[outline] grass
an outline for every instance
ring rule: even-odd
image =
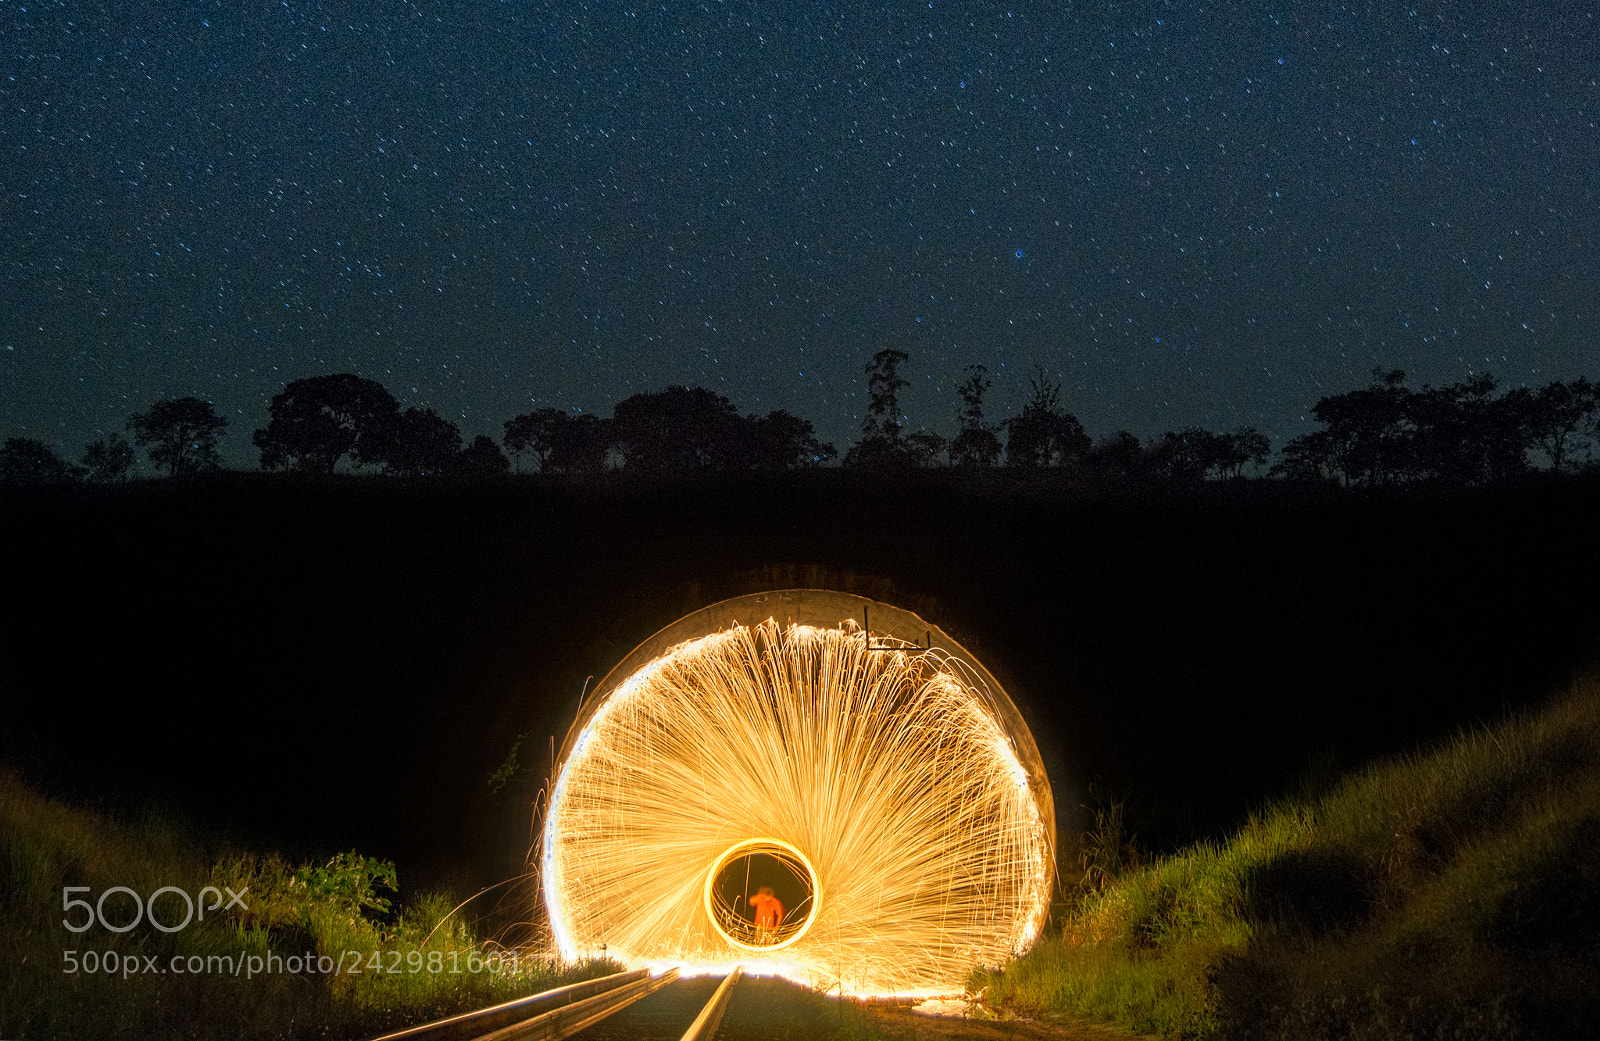
[[[1203,1038],[1588,1038],[1600,1016],[1600,681],[1589,681],[1541,711],[1461,734],[1440,748],[1378,765],[1348,778],[1321,797],[1283,801],[1256,815],[1227,842],[1200,845],[1125,870],[1102,886],[1078,886],[1055,933],[999,972],[975,972],[972,984],[992,1006],[1035,1015],[1071,1014],[1108,1020],[1135,1031]],[[1091,863],[1105,862],[1106,836],[1096,834],[1085,844]]]
[[[610,962],[563,965],[520,956],[513,966],[491,959],[500,972],[490,972],[484,956],[504,953],[474,937],[442,894],[421,894],[401,904],[393,865],[349,852],[316,864],[293,865],[274,855],[206,851],[184,827],[150,814],[130,820],[69,806],[45,797],[11,774],[0,772],[0,1037],[219,1038],[285,1039],[365,1036],[617,970]],[[64,900],[86,898],[92,904],[119,885],[144,898],[169,885],[195,898],[210,885],[225,905],[171,933],[152,927],[148,919],[122,933],[95,922],[80,933],[66,927],[91,920],[85,907],[64,908]],[[119,927],[135,918],[134,897],[113,893],[103,904],[104,919]],[[162,924],[176,926],[185,916],[183,897],[168,893],[158,903]],[[244,894],[243,903],[227,909],[227,891]],[[339,963],[345,972],[320,971]]]
[[[1160,859],[1141,858],[1115,803],[1102,807],[1056,932],[999,972],[974,974],[989,1004],[1017,1013],[1098,1017],[1138,1032],[1221,1038],[1587,1038],[1600,1018],[1600,679],[1579,686],[1543,710],[1463,733],[1439,748],[1368,768],[1318,796],[1285,800],[1256,814],[1227,842],[1198,845]],[[435,894],[400,900],[392,865],[351,853],[296,866],[275,856],[208,850],[182,827],[154,816],[126,819],[60,804],[0,771],[0,1037],[293,1038],[364,1036],[613,969],[522,963],[514,973],[428,971],[487,949]],[[66,887],[87,886],[91,900],[117,885],[146,896],[167,885],[195,895],[207,886],[249,891],[247,904],[168,934],[144,924],[120,934],[97,925],[78,935],[62,925]],[[243,978],[214,971],[178,975],[143,971],[145,959],[265,957],[269,953],[337,957],[349,951],[403,971],[341,975],[280,971]],[[66,951],[137,957],[139,973],[65,972]],[[839,1021],[839,1034],[874,1034],[871,1024]],[[115,923],[132,911],[118,896],[105,905]]]

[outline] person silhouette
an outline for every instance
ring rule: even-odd
[[[784,905],[769,886],[760,886],[756,895],[746,899],[754,911],[754,923],[756,928],[755,941],[756,946],[767,946],[776,942],[778,929],[781,924],[785,911]]]

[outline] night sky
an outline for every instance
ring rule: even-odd
[[[160,397],[201,395],[230,419],[226,461],[254,466],[248,432],[266,423],[266,401],[290,379],[346,370],[384,382],[406,405],[433,406],[472,436],[537,407],[609,411],[620,398],[678,383],[711,387],[748,412],[788,408],[844,449],[857,435],[868,359],[886,345],[909,351],[908,425],[954,434],[963,367],[983,363],[995,377],[989,418],[1011,414],[1040,364],[1091,434],[1253,424],[1281,440],[1305,431],[1315,398],[1366,384],[1373,367],[1400,368],[1435,386],[1487,370],[1513,386],[1600,372],[1600,17],[1591,3],[1295,4],[1104,3],[590,3],[4,2],[0,8],[0,436],[40,437],[70,457]]]

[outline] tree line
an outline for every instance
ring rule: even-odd
[[[1442,387],[1407,388],[1403,371],[1374,372],[1371,386],[1319,399],[1311,411],[1321,429],[1289,441],[1269,470],[1270,440],[1251,426],[1224,433],[1192,427],[1144,440],[1122,430],[1093,441],[1063,404],[1060,387],[1039,370],[1018,413],[1000,422],[988,421],[983,400],[993,381],[982,365],[970,366],[958,389],[957,434],[948,439],[926,428],[911,429],[900,402],[908,353],[886,348],[866,366],[868,397],[859,439],[842,455],[818,438],[811,422],[783,410],[744,416],[728,398],[703,388],[676,386],[617,402],[610,419],[546,407],[507,420],[500,443],[485,434],[466,441],[456,424],[431,409],[405,408],[377,381],[346,373],[296,379],[270,400],[268,424],[251,435],[263,470],[329,476],[341,466],[399,477],[492,477],[525,470],[549,474],[583,474],[612,469],[655,475],[791,470],[837,463],[858,470],[1047,468],[1120,477],[1186,481],[1242,477],[1247,470],[1295,480],[1374,486],[1429,481],[1481,486],[1538,468],[1564,472],[1591,465],[1600,437],[1600,388],[1583,378],[1500,393],[1489,375]],[[176,478],[220,469],[218,442],[228,425],[207,400],[185,397],[158,402],[127,420],[131,442],[116,433],[89,444],[78,463],[63,459],[41,441],[10,437],[0,448],[0,482],[18,484],[125,480],[142,448],[151,464]]]
[[[1493,376],[1483,375],[1442,387],[1407,388],[1404,371],[1375,371],[1369,387],[1320,399],[1311,411],[1322,428],[1287,442],[1275,470],[1288,477],[1338,481],[1346,485],[1377,486],[1423,481],[1481,485],[1517,476],[1531,469],[1530,455],[1542,457],[1548,469],[1561,472],[1593,464],[1593,450],[1600,441],[1600,387],[1583,378],[1531,388],[1519,387],[1499,395]]]

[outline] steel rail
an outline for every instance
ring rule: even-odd
[[[673,967],[660,975],[639,980],[480,1036],[476,1041],[561,1041],[677,980],[680,974],[679,968]]]
[[[742,974],[742,967],[736,966],[722,982],[712,997],[682,1037],[680,1041],[713,1041],[720,1022],[726,1009],[733,986]]]
[[[653,979],[648,969],[633,970],[554,989],[490,1007],[383,1035],[372,1041],[472,1041],[492,1037],[504,1041],[514,1038],[543,1038],[550,1041],[566,1037],[677,979],[676,967]]]

